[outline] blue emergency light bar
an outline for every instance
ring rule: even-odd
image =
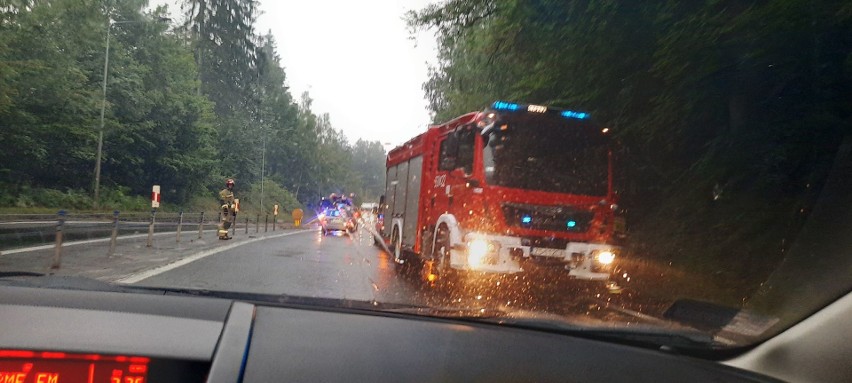
[[[497,101],[493,103],[492,107],[493,109],[502,110],[506,110],[515,111],[519,109],[520,109],[520,105],[513,103],[506,102],[502,101]]]
[[[590,118],[588,113],[580,112],[576,112],[568,110],[566,110],[561,112],[561,115],[567,118],[584,119]]]
[[[525,105],[502,101],[495,101],[492,105],[492,109],[499,110],[516,111],[525,110],[529,112],[540,113],[545,113],[550,109],[554,111],[558,111],[558,109],[545,107],[546,106],[532,105]],[[566,118],[577,119],[589,119],[591,114],[583,112],[577,112],[569,110],[559,111],[560,115]]]

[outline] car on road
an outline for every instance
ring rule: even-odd
[[[344,232],[348,231],[350,226],[349,219],[340,209],[328,209],[321,213],[319,219],[323,235],[327,235],[334,232]]]

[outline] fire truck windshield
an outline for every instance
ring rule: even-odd
[[[485,168],[485,180],[487,184],[512,188],[583,195],[605,196],[607,192],[608,168],[608,141],[601,131],[588,123],[565,119],[560,116],[520,114],[502,118],[491,132],[484,139],[483,163]]]

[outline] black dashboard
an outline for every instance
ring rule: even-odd
[[[314,308],[298,305],[253,303],[231,299],[97,291],[67,290],[2,286],[0,292],[0,376],[29,371],[23,382],[207,382],[324,382],[347,381],[361,382],[438,381],[487,382],[676,381],[751,382],[776,380],[711,361],[660,351],[550,333],[503,326],[393,314],[385,315],[350,309]]]

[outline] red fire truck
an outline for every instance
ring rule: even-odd
[[[620,252],[619,239],[622,235],[623,221],[617,213],[617,196],[613,186],[613,163],[608,130],[592,123],[587,113],[542,106],[498,101],[483,111],[468,113],[443,124],[434,126],[388,153],[386,193],[380,204],[383,217],[379,233],[398,264],[419,262],[423,267],[423,277],[430,281],[458,275],[460,271],[504,274],[520,273],[535,267],[563,270],[571,278],[609,282],[613,265]]]

